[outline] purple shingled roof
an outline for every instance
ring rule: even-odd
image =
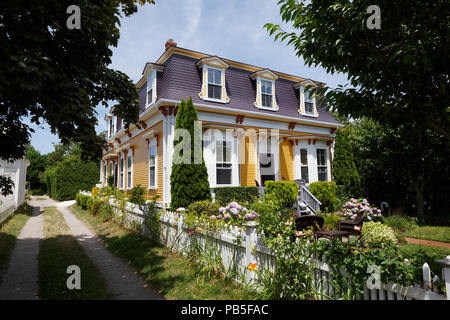
[[[278,115],[290,117],[294,120],[299,119],[306,119],[321,122],[326,122],[335,124],[339,124],[325,108],[318,108],[319,117],[315,118],[311,117],[303,116],[298,113],[299,101],[298,91],[292,87],[296,82],[281,78],[275,81],[275,92],[279,110],[273,111],[259,109],[254,106],[256,91],[255,81],[248,76],[253,72],[229,66],[225,73],[226,87],[230,102],[226,104],[201,100],[198,95],[201,90],[202,80],[201,70],[195,64],[200,60],[175,53],[164,63],[165,69],[162,75],[157,81],[157,91],[158,99],[164,99],[177,100],[186,99],[191,96],[194,104],[204,104],[221,107],[226,107],[234,110],[251,111],[269,115]],[[139,91],[139,97],[145,99],[145,95],[143,91],[144,84]],[[144,104],[141,102],[141,111]]]

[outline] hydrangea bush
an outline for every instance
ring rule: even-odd
[[[351,198],[350,201],[346,202],[344,206],[344,216],[354,220],[359,214],[366,213],[364,221],[379,221],[382,217],[381,210],[375,207],[370,205],[366,199],[357,199]]]

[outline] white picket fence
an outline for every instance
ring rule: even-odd
[[[257,274],[248,270],[249,263],[256,263],[259,269],[269,268],[271,270],[275,269],[274,258],[271,254],[270,249],[266,247],[262,238],[257,235],[257,223],[252,221],[245,224],[245,230],[235,227],[229,230],[214,233],[201,231],[197,231],[193,234],[189,234],[192,230],[183,221],[183,215],[172,212],[166,211],[160,216],[160,236],[155,240],[177,252],[187,254],[191,243],[194,239],[204,248],[208,246],[214,248],[220,258],[225,270],[230,270],[234,268],[241,271],[244,282],[251,282],[255,280]],[[384,284],[380,282],[374,289],[369,289],[365,284],[363,299],[368,300],[450,300],[450,255],[448,257],[439,261],[443,265],[442,276],[442,281],[445,281],[447,295],[439,294],[433,284],[428,264],[423,265],[423,284],[407,287],[393,283]],[[320,259],[313,259],[311,264],[313,268],[313,278],[321,293],[325,297],[338,298],[332,285],[332,272],[325,256]],[[127,214],[129,221],[133,220],[137,223],[142,224],[144,220],[144,213],[135,205],[127,203]],[[115,209],[116,214],[121,214],[111,198],[110,203]],[[348,278],[348,273],[341,269],[341,273]],[[87,191],[83,193],[90,195]]]

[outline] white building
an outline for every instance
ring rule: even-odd
[[[25,192],[26,174],[27,168],[30,163],[25,157],[21,159],[17,159],[12,162],[4,160],[0,160],[0,176],[10,177],[14,183],[13,193],[7,196],[6,197],[0,194],[0,223],[4,220],[21,205],[24,203],[25,196]]]

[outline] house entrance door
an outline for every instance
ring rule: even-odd
[[[261,186],[265,186],[265,181],[266,181],[270,180],[275,181],[275,167],[274,154],[270,153],[260,153],[259,156],[259,161],[261,180]]]

